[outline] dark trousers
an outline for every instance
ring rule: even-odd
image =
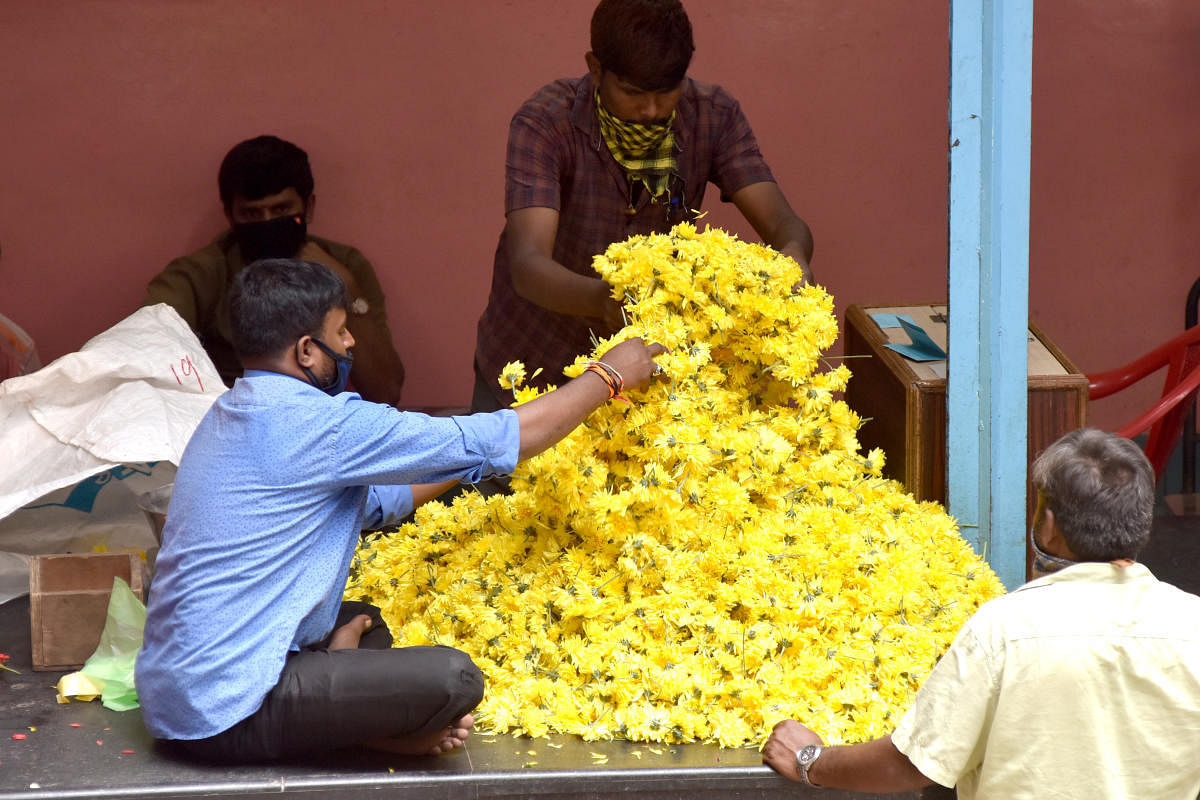
[[[278,760],[354,746],[380,738],[431,734],[447,727],[477,706],[483,695],[483,675],[465,653],[445,646],[391,648],[392,638],[374,605],[345,601],[334,629],[365,612],[373,619],[357,650],[328,650],[329,639],[289,655],[278,682],[256,712],[225,731],[205,739],[174,742],[187,753],[203,760],[221,763],[240,763]]]
[[[497,401],[490,388],[496,379],[494,375],[491,382],[481,374],[477,364],[474,368],[475,381],[473,387],[472,401],[470,409],[471,413],[488,412],[493,412],[505,407]]]

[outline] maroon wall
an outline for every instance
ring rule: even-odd
[[[1030,296],[1031,316],[1049,331],[1086,372],[1122,365],[1183,329],[1186,294],[1200,274],[1200,4],[1192,0],[1148,0],[1132,3],[1115,0],[1058,0],[1035,3]],[[1162,388],[1157,376],[1120,395],[1092,404],[1092,422],[1102,427],[1117,428],[1151,405]]]
[[[393,331],[409,369],[408,404],[466,404],[475,319],[485,303],[496,236],[502,225],[503,152],[508,118],[524,98],[553,77],[582,74],[591,2],[445,0],[439,3],[351,2],[107,2],[0,4],[0,245],[0,309],[29,329],[46,360],[72,350],[134,309],[146,280],[171,258],[204,244],[223,227],[215,186],[215,169],[228,146],[245,137],[272,131],[308,149],[317,178],[316,233],[356,244],[375,262],[388,295]],[[1193,1],[1058,0],[1036,5],[1035,42],[1031,314],[1086,371],[1111,366],[1179,328],[1186,289],[1199,270],[1200,144],[1200,10]],[[698,46],[692,76],[725,85],[741,100],[782,187],[817,235],[816,273],[840,304],[924,302],[946,297],[946,124],[948,3],[845,3],[834,0],[747,0],[688,0]],[[1134,398],[1096,407],[1102,426],[1122,421],[1140,400]],[[749,233],[731,210],[721,208],[708,219]]]

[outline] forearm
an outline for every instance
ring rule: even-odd
[[[792,209],[776,183],[769,181],[764,181],[746,186],[733,193],[731,198],[739,210],[766,244],[796,260],[805,270],[805,278],[811,282],[811,271],[809,267],[814,249],[812,233],[807,224]]]
[[[526,300],[549,310],[572,316],[602,318],[607,304],[611,301],[611,287],[601,279],[584,276],[571,271],[547,256],[533,252],[512,255],[512,278],[515,291]]]
[[[589,415],[609,398],[609,390],[603,379],[591,372],[585,372],[563,386],[515,409],[520,427],[520,439],[519,460],[524,460],[540,453],[567,435]]]
[[[459,482],[451,480],[438,483],[428,484],[412,484],[410,487],[412,492],[414,509],[431,500],[436,498],[457,484]]]
[[[611,397],[609,381],[589,369],[565,385],[516,408],[520,433],[518,459],[523,460],[538,454],[568,434],[592,412]],[[618,377],[612,391],[639,390],[647,386],[658,368],[653,359],[666,350],[658,343],[645,344],[638,336],[617,344],[603,354],[603,365]]]
[[[861,744],[826,747],[809,771],[809,780],[816,785],[853,791],[883,793],[909,791],[934,783],[921,773],[904,754],[899,751],[888,736]]]

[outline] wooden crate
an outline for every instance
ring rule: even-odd
[[[870,418],[859,431],[859,440],[865,451],[878,446],[886,453],[885,475],[901,481],[918,500],[946,501],[946,361],[915,362],[884,346],[888,343],[908,344],[909,336],[900,328],[881,329],[870,316],[876,313],[909,314],[944,350],[947,346],[947,306],[942,303],[916,306],[849,306],[845,320],[845,352],[853,375],[846,390],[846,401],[862,418]],[[1028,374],[1028,463],[1061,435],[1086,424],[1087,379],[1043,332],[1032,324],[1029,329]],[[1028,498],[1027,517],[1031,519],[1035,498]]]
[[[114,576],[122,578],[138,598],[144,600],[142,560],[135,554],[118,553],[33,555],[30,565],[30,607],[33,669],[41,671],[78,670],[95,650],[104,628]]]

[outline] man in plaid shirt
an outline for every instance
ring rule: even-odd
[[[792,210],[763,159],[754,136],[736,100],[719,87],[696,82],[685,76],[694,48],[690,21],[678,0],[601,0],[591,21],[591,50],[585,56],[589,72],[581,78],[558,80],[541,89],[522,106],[511,122],[506,161],[506,225],[496,250],[490,299],[476,331],[474,410],[495,410],[512,402],[495,380],[506,362],[521,360],[529,373],[543,369],[532,384],[562,383],[561,369],[591,348],[592,335],[609,336],[622,326],[620,304],[611,298],[611,287],[592,270],[592,259],[613,243],[637,234],[665,232],[674,224],[696,218],[708,182],[718,186],[723,201],[732,201],[766,243],[798,261],[811,281],[812,236],[806,223]]]

